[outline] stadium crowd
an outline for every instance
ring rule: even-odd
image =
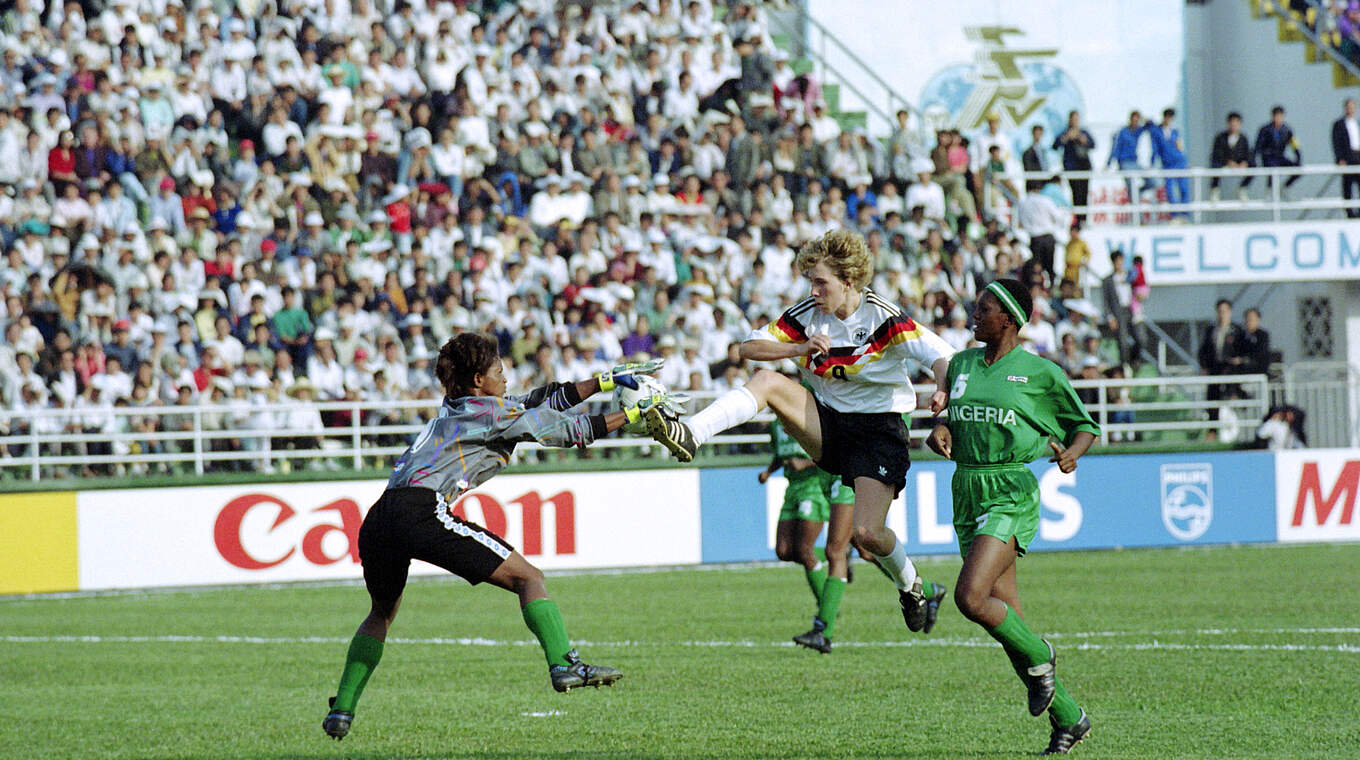
[[[673,388],[724,389],[744,382],[749,371],[733,344],[805,295],[807,286],[791,267],[798,246],[832,228],[862,231],[876,260],[875,290],[961,348],[970,341],[966,317],[980,290],[995,277],[1014,274],[1032,285],[1038,307],[1025,335],[1030,347],[1076,376],[1091,377],[1137,361],[1140,305],[1148,292],[1137,261],[1100,284],[1085,268],[1090,254],[1055,182],[1019,197],[1000,169],[999,140],[944,131],[928,146],[903,112],[899,129],[882,142],[829,116],[817,82],[774,47],[762,7],[742,2],[629,0],[608,4],[306,0],[236,4],[167,0],[51,3],[15,0],[0,18],[0,229],[5,255],[0,380],[6,434],[191,430],[194,415],[115,416],[114,407],[213,405],[197,423],[210,430],[285,430],[287,445],[312,446],[327,425],[349,423],[346,412],[320,414],[306,401],[438,399],[431,361],[441,342],[466,329],[494,335],[508,362],[512,388],[582,376],[639,353],[668,358],[660,379]],[[288,413],[265,413],[261,403],[292,400]],[[375,411],[372,422],[400,419],[401,411]],[[180,443],[152,442],[134,450],[155,452]],[[30,423],[28,411],[66,409]]]

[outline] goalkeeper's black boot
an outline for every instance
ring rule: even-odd
[[[1027,668],[1020,676],[1028,691],[1028,709],[1032,716],[1039,716],[1051,705],[1056,689],[1056,677],[1055,673],[1056,657],[1056,652],[1052,645],[1047,640],[1043,640],[1049,650],[1050,656],[1047,661]]]
[[[1086,712],[1082,711],[1081,716],[1075,724],[1065,727],[1058,726],[1054,717],[1050,714],[1050,721],[1052,728],[1049,745],[1041,755],[1067,754],[1073,747],[1087,736],[1091,729],[1091,722]]]
[[[688,425],[678,420],[677,416],[667,413],[658,405],[645,410],[643,416],[648,432],[655,440],[663,445],[682,463],[692,461],[698,446]]]
[[[550,668],[550,677],[553,688],[559,692],[566,692],[572,689],[587,686],[599,687],[612,685],[622,677],[621,671],[611,667],[582,663],[577,652],[574,648],[566,654],[568,665],[555,665]]]
[[[350,728],[354,713],[332,709],[323,721],[322,727],[326,734],[338,741],[346,736]],[[335,697],[330,697],[329,706],[333,708]]]

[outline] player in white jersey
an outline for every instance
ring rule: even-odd
[[[892,501],[904,486],[909,461],[908,432],[902,415],[916,408],[916,396],[910,380],[910,358],[931,368],[937,387],[930,400],[930,411],[939,414],[948,402],[946,374],[953,348],[866,287],[873,275],[872,260],[862,235],[844,230],[831,232],[805,245],[795,262],[811,284],[811,297],[788,309],[777,321],[751,333],[740,348],[742,358],[755,361],[793,360],[812,391],[773,370],[759,370],[747,385],[725,393],[703,410],[683,421],[659,409],[643,414],[651,434],[681,461],[691,461],[698,446],[722,431],[750,420],[767,404],[815,463],[854,489],[853,536],[857,546],[868,552],[896,585],[907,626],[912,631],[930,631],[946,588],[923,581],[885,518]]]

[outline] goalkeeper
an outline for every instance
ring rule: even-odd
[[[505,397],[506,380],[495,342],[475,333],[463,333],[444,344],[437,358],[436,375],[447,394],[436,418],[427,423],[412,445],[397,460],[384,493],[368,512],[359,532],[358,546],[372,608],[352,638],[338,688],[321,727],[337,741],[348,734],[358,699],[383,653],[385,637],[400,605],[410,561],[417,558],[443,568],[476,585],[484,581],[517,594],[524,620],[543,648],[553,688],[561,693],[580,686],[610,686],[623,675],[615,668],[583,663],[570,643],[558,606],[546,594],[543,574],[500,537],[451,513],[458,496],[486,482],[508,463],[517,443],[532,441],[549,446],[583,446],[641,416],[641,410],[668,401],[665,393],[646,397],[636,407],[601,415],[571,414],[568,410],[598,392],[639,385],[634,375],[656,372],[662,360],[625,365],[577,383],[551,383],[522,396]]]
[[[782,468],[788,481],[776,527],[776,554],[779,559],[801,565],[817,604],[812,629],[793,638],[795,644],[830,654],[839,606],[849,579],[848,549],[852,527],[854,491],[835,476],[819,468],[776,419],[770,426],[773,460],[757,477],[764,484],[772,473]],[[824,550],[815,544],[827,522],[830,526]]]

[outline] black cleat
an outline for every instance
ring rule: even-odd
[[[698,445],[694,440],[690,428],[673,414],[667,412],[660,406],[653,406],[644,411],[643,417],[648,433],[658,442],[665,446],[681,463],[692,462]]]
[[[818,651],[824,654],[829,654],[832,649],[832,643],[830,639],[826,637],[820,629],[814,627],[814,629],[799,635],[793,637],[793,642],[803,647]]]
[[[1055,674],[1056,652],[1051,643],[1043,640],[1050,653],[1050,658],[1045,662],[1029,667],[1020,677],[1027,687],[1028,693],[1028,708],[1031,716],[1039,716],[1050,706],[1054,697],[1056,678]]]
[[[947,588],[942,584],[934,582],[933,587],[934,593],[930,596],[926,598],[926,618],[922,628],[922,633],[930,633],[935,626],[937,619],[940,605],[947,592]]]
[[[332,709],[323,721],[322,728],[328,736],[338,741],[346,736],[350,728],[354,713]],[[330,697],[328,705],[333,708],[335,697]]]
[[[1058,726],[1054,717],[1050,714],[1050,722],[1052,726],[1049,745],[1042,755],[1067,754],[1075,745],[1083,740],[1089,733],[1091,729],[1091,721],[1083,709],[1080,719],[1074,724],[1067,727]]]
[[[919,632],[923,630],[928,616],[927,601],[923,592],[922,580],[918,576],[909,590],[899,590],[899,599],[904,620],[909,630],[913,632]]]
[[[550,677],[553,688],[559,692],[566,692],[572,689],[587,686],[610,686],[621,678],[623,674],[617,669],[606,666],[589,665],[581,661],[576,650],[572,649],[566,656],[569,664],[565,666],[558,665],[550,667]]]

